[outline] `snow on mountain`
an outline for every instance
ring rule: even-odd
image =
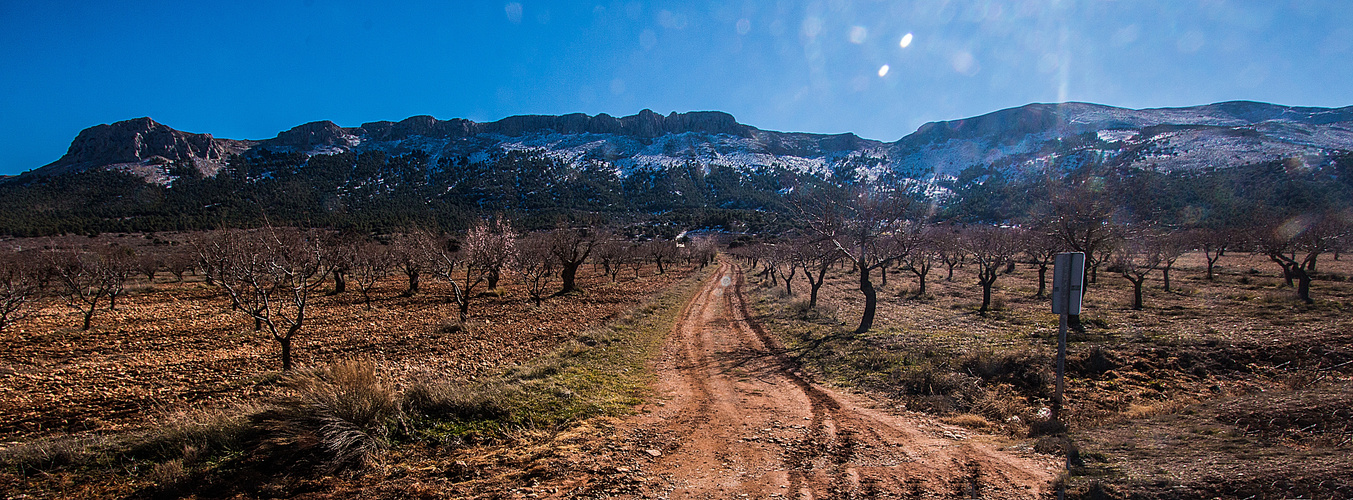
[[[619,118],[607,115],[515,116],[484,124],[462,119],[439,120],[430,116],[414,116],[398,122],[373,122],[346,128],[325,120],[304,124],[262,141],[236,141],[180,132],[145,118],[92,127],[80,133],[63,158],[32,173],[44,176],[99,167],[127,170],[152,182],[165,183],[169,163],[190,161],[209,176],[232,154],[251,154],[259,151],[300,152],[310,155],[378,151],[393,155],[415,152],[426,154],[434,165],[443,158],[483,162],[510,151],[528,151],[575,165],[602,162],[624,177],[637,171],[695,165],[706,171],[715,166],[728,166],[745,173],[777,168],[823,176],[845,167],[868,179],[892,172],[896,177],[929,180],[950,176],[975,165],[1022,170],[1056,164],[1062,157],[1092,158],[1110,165],[1169,171],[1224,167],[1291,158],[1315,164],[1332,154],[1353,150],[1353,107],[1335,108],[1290,107],[1264,103],[1237,101],[1190,107],[1133,110],[1089,103],[1031,104],[964,119],[929,123],[895,142],[886,143],[846,134],[833,135],[767,131],[739,123],[730,115],[721,112],[655,113],[649,110]]]
[[[1032,104],[961,120],[929,123],[893,144],[890,157],[893,165],[938,175],[952,175],[975,164],[1017,168],[1043,163],[1067,154],[1097,153],[1108,164],[1169,171],[1227,167],[1290,158],[1316,163],[1331,154],[1353,150],[1353,108],[1307,108],[1238,101],[1191,107],[1134,110],[1086,103]]]

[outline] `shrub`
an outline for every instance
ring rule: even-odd
[[[259,449],[262,455],[308,464],[325,473],[368,465],[386,444],[386,426],[397,413],[395,391],[377,377],[375,364],[368,360],[349,360],[318,368],[296,370],[281,381],[292,393],[276,399],[270,408],[254,416],[253,422],[266,436]]]

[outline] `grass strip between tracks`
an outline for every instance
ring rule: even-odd
[[[423,421],[414,426],[413,438],[438,442],[502,437],[514,431],[531,429],[558,430],[583,419],[627,414],[650,393],[654,375],[651,362],[661,349],[685,305],[718,266],[710,266],[695,272],[689,277],[626,313],[565,343],[554,351],[522,365],[509,368],[496,375],[479,379],[468,386],[435,384],[411,387],[410,392],[415,406],[425,405]]]

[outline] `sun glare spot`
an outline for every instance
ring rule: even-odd
[[[887,75],[890,70],[890,66],[886,64],[885,64],[880,67],[878,71],[878,75],[879,77],[883,77]]]
[[[803,19],[801,27],[801,32],[803,36],[810,39],[814,38],[820,34],[822,29],[822,20],[815,17],[807,17]]]
[[[854,26],[850,29],[849,36],[849,42],[856,44],[863,44],[867,37],[868,32],[867,28],[860,26]]]
[[[751,22],[747,19],[743,18],[738,20],[736,24],[736,32],[740,35],[745,35],[749,33],[751,29]]]
[[[509,21],[515,24],[522,22],[523,8],[522,4],[515,2],[505,4],[504,10]]]
[[[901,39],[899,44],[901,48],[907,48],[912,42],[914,37],[912,33],[906,33]]]
[[[953,69],[957,72],[966,76],[975,76],[980,70],[980,66],[975,58],[970,52],[964,51],[960,51],[953,55],[951,62]]]

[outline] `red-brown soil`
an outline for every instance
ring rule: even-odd
[[[742,295],[743,278],[739,269],[726,264],[685,307],[657,365],[659,399],[641,409],[642,414],[615,424],[618,444],[609,446],[606,458],[576,456],[591,473],[568,472],[558,481],[545,482],[528,491],[555,497],[712,498],[907,498],[934,494],[989,498],[1033,498],[1045,492],[1059,468],[1054,458],[1005,448],[1000,440],[936,422],[919,414],[889,411],[860,396],[837,392],[808,380],[783,353],[778,343],[749,319]]]
[[[139,277],[114,312],[101,305],[90,331],[81,331],[79,313],[58,299],[47,299],[40,311],[0,336],[6,348],[0,355],[0,441],[26,441],[53,433],[126,430],[166,415],[193,409],[252,404],[270,390],[280,364],[278,345],[264,332],[254,331],[252,321],[233,311],[218,290],[191,276],[182,284],[165,275],[152,284]],[[585,267],[578,277],[584,292],[548,299],[536,308],[521,287],[505,276],[499,296],[481,296],[473,300],[468,329],[447,332],[439,327],[455,316],[455,304],[447,304],[450,286],[424,278],[422,292],[412,297],[400,297],[406,283],[396,276],[381,282],[373,293],[373,309],[366,309],[360,293],[351,289],[342,295],[317,297],[293,350],[298,365],[314,365],[352,357],[370,357],[396,381],[424,375],[454,380],[524,362],[601,323],[688,275],[692,268],[673,266],[661,276],[649,265],[636,280],[632,272],[623,273],[618,284]]]

